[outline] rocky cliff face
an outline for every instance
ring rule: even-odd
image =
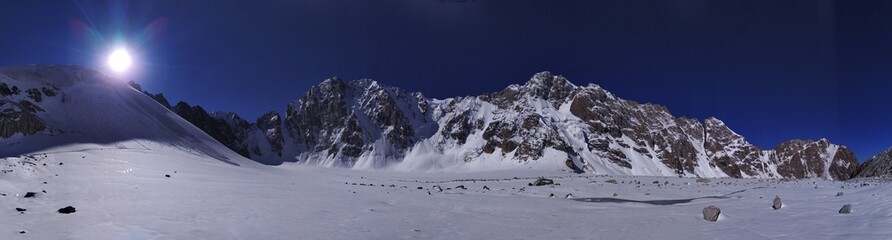
[[[892,177],[892,148],[890,148],[881,153],[876,155],[865,161],[861,168],[861,170],[857,176],[860,177]]]
[[[370,164],[374,167],[383,167],[388,161],[401,159],[406,150],[420,140],[430,136],[436,126],[424,108],[427,103],[423,96],[406,92],[401,89],[383,86],[372,80],[359,80],[347,82],[337,78],[331,78],[312,88],[301,98],[288,105],[283,125],[290,139],[285,145],[292,145],[289,155],[297,156],[295,160],[325,165],[350,167],[356,165],[360,159],[376,159],[372,161],[359,162],[359,164]]]
[[[47,126],[37,114],[45,111],[40,106],[44,100],[53,101],[60,101],[63,99],[57,96],[59,93],[59,88],[50,84],[40,86],[23,82],[16,81],[11,77],[23,77],[44,78],[43,74],[51,74],[51,72],[44,73],[36,72],[25,72],[19,71],[8,70],[0,73],[0,86],[0,138],[9,138],[17,135],[26,136],[35,134],[49,130]],[[53,69],[44,69],[47,71],[53,71]]]
[[[240,153],[265,163],[299,162],[316,165],[361,168],[378,168],[391,167],[400,169],[445,168],[460,166],[560,166],[580,172],[612,174],[717,177],[794,178],[819,178],[848,179],[858,171],[858,162],[850,150],[824,140],[795,140],[782,143],[772,150],[764,150],[751,144],[718,119],[710,118],[701,122],[695,119],[674,117],[665,106],[639,103],[619,98],[597,85],[577,86],[563,77],[542,71],[522,85],[512,85],[496,93],[438,100],[425,98],[421,93],[411,93],[370,80],[345,81],[333,77],[312,88],[302,97],[288,104],[283,118],[274,112],[262,116],[253,124],[233,120],[235,114],[211,114],[187,105],[173,107],[177,113]]]

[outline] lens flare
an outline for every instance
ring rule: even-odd
[[[112,70],[118,72],[124,72],[130,67],[132,63],[132,59],[129,53],[124,49],[117,49],[109,55],[107,63]]]

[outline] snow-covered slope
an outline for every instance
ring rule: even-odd
[[[90,69],[74,66],[42,65],[21,66],[0,68],[0,120],[3,124],[0,131],[0,158],[38,152],[82,150],[86,148],[97,148],[142,149],[148,151],[167,149],[182,152],[207,156],[218,160],[237,165],[253,163],[228,149],[191,124],[124,82]]]
[[[432,173],[355,170],[299,166],[259,167],[235,166],[197,155],[164,149],[149,151],[134,149],[90,149],[81,151],[34,154],[0,159],[0,239],[424,239],[883,239],[889,239],[892,234],[892,214],[892,185],[874,180],[833,181],[813,180],[714,179],[708,185],[691,178],[627,176],[595,176],[549,171],[519,170],[461,173]],[[711,204],[722,209],[718,222],[704,221],[700,211]],[[547,176],[561,185],[527,186],[537,176]],[[783,199],[783,209],[771,210],[772,200],[776,194]],[[845,204],[852,204],[854,210],[849,214],[836,213]],[[60,214],[57,210],[67,206],[76,207],[76,213]],[[23,198],[25,192],[37,192],[34,198]]]

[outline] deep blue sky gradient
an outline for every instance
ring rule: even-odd
[[[888,96],[892,85],[892,3],[886,1],[504,1],[72,1],[3,1],[0,5],[0,65],[36,63],[78,64],[100,68],[110,47],[122,39],[138,56],[136,70],[126,76],[152,92],[163,92],[172,102],[183,100],[213,110],[233,111],[251,120],[268,111],[283,111],[286,103],[301,96],[311,86],[333,75],[348,79],[368,78],[438,98],[495,92],[513,83],[523,83],[535,72],[546,70],[563,75],[578,85],[596,83],[625,99],[664,104],[676,115],[703,119],[714,115],[758,146],[769,148],[791,138],[824,139],[851,147],[862,161],[892,145],[892,113]]]

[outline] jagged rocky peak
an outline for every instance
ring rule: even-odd
[[[347,87],[347,83],[340,78],[336,76],[325,80],[319,84],[313,87],[308,91],[308,95],[312,94],[315,97],[320,97],[325,96],[322,94],[345,94]]]
[[[537,73],[523,85],[511,85],[501,91],[483,96],[484,100],[490,101],[501,107],[507,107],[518,101],[527,101],[526,97],[539,99],[543,99],[551,103],[556,108],[568,100],[574,93],[578,89],[575,85],[562,76],[556,76],[547,71]]]
[[[392,157],[411,146],[419,140],[432,135],[435,129],[424,127],[435,123],[429,116],[429,104],[422,94],[411,93],[398,88],[385,86],[373,80],[363,79],[346,82],[338,78],[330,78],[313,87],[299,100],[291,102],[287,107],[285,124],[297,151],[308,161],[328,161],[332,165],[351,166],[364,154],[374,153]]]
[[[155,94],[151,94],[147,92],[144,91],[144,93],[166,108],[171,109],[172,107],[166,97],[161,93]]]
[[[547,99],[564,99],[570,95],[570,93],[577,87],[562,76],[556,76],[547,71],[543,71],[535,74],[524,86],[524,88],[529,90],[531,94]]]
[[[872,157],[866,161],[864,163],[861,167],[860,171],[857,176],[860,177],[885,177],[887,178],[892,177],[892,148],[890,148]]]
[[[272,111],[261,116],[256,120],[254,128],[255,129],[260,132],[264,139],[269,145],[272,152],[278,157],[282,157],[282,151],[284,143],[284,139],[282,127],[282,118],[278,112]],[[256,156],[264,156],[263,152],[256,144],[252,149],[252,154]]]
[[[816,141],[812,140],[808,140],[796,139],[780,143],[775,149],[771,159],[779,164],[777,170],[781,177],[792,178],[829,178],[839,180],[845,180],[853,177],[857,174],[859,167],[858,161],[854,154],[848,148],[830,143],[828,139],[821,139]]]
[[[211,113],[212,117],[223,121],[232,126],[240,126],[240,128],[245,128],[251,124],[237,114],[233,112],[215,111]]]

